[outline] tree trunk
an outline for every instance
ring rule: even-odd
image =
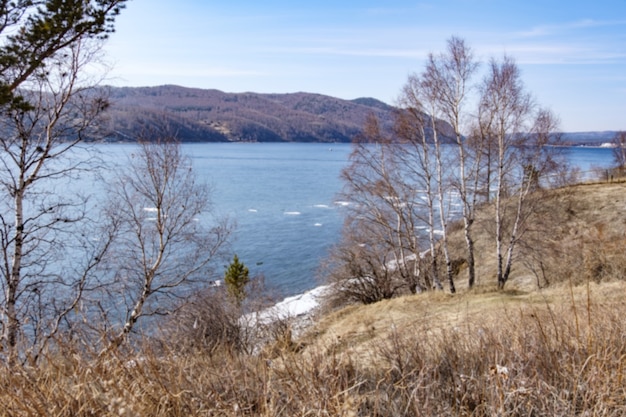
[[[475,281],[475,268],[474,247],[474,243],[472,238],[469,232],[469,226],[466,225],[465,230],[465,235],[467,250],[468,277],[468,285],[470,289],[474,287]]]
[[[151,292],[151,287],[152,279],[146,279],[143,290],[140,296],[137,300],[124,325],[121,331],[113,340],[110,347],[114,347],[116,348],[120,346],[128,336],[133,329],[139,317],[141,316],[145,303]]]
[[[449,286],[450,292],[455,293],[456,291],[452,271],[451,261],[448,248],[447,231],[447,223],[444,205],[445,196],[444,195],[444,183],[441,151],[436,128],[435,118],[435,114],[434,110],[431,114],[433,133],[433,138],[435,146],[435,152],[436,166],[438,191],[439,209],[440,223],[442,230],[442,235],[441,244],[444,255],[444,258],[446,266],[446,276]]]
[[[464,233],[467,251],[468,279],[468,284],[469,288],[472,288],[475,282],[474,244],[471,234],[471,228],[473,221],[472,215],[474,208],[474,201],[470,203],[468,194],[467,193],[467,182],[465,164],[465,154],[462,139],[459,133],[458,122],[455,128],[457,131],[457,146],[459,147],[460,193],[463,208],[462,213],[464,225]]]
[[[21,280],[21,267],[23,252],[24,235],[23,204],[24,195],[23,186],[24,179],[20,178],[19,190],[15,190],[14,204],[15,210],[15,230],[13,254],[11,262],[11,268],[7,287],[6,302],[7,326],[5,332],[5,336],[8,352],[9,364],[13,364],[17,358],[17,338],[19,331],[20,324],[17,316],[17,312],[16,308],[18,288]]]

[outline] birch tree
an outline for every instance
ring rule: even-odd
[[[453,130],[458,154],[456,161],[458,165],[457,183],[462,209],[462,218],[464,226],[464,235],[467,249],[468,283],[470,288],[474,285],[475,277],[474,243],[472,235],[472,226],[474,222],[474,210],[476,203],[475,182],[471,178],[476,178],[475,174],[479,160],[475,158],[470,161],[462,129],[463,119],[468,117],[464,113],[468,94],[471,87],[471,78],[478,65],[474,59],[472,51],[462,38],[453,37],[448,40],[446,53],[438,55],[430,54],[425,73],[425,77],[428,81],[426,86],[432,91],[428,94],[433,102],[433,106],[439,110],[437,114],[442,120],[450,124]],[[434,144],[440,144],[437,139]]]
[[[411,75],[403,88],[399,103],[402,109],[396,114],[395,127],[395,133],[401,146],[397,150],[396,156],[401,172],[400,177],[406,182],[411,189],[420,190],[421,195],[417,196],[424,199],[425,203],[420,209],[426,213],[420,216],[423,226],[427,231],[431,278],[429,283],[437,289],[443,289],[439,276],[437,241],[436,231],[437,227],[436,214],[436,171],[435,154],[427,130],[430,123],[429,117],[425,114],[421,97],[421,79],[416,75]]]
[[[420,85],[421,98],[430,124],[430,129],[432,137],[432,144],[434,152],[435,178],[440,237],[439,244],[443,253],[446,270],[446,278],[448,282],[449,289],[452,294],[456,292],[452,270],[452,264],[449,252],[448,243],[449,199],[447,196],[450,190],[449,168],[444,174],[444,165],[449,166],[444,160],[444,155],[442,149],[443,136],[440,129],[440,122],[441,110],[440,99],[442,88],[442,79],[438,76],[435,61],[432,54],[429,57],[429,61],[422,75]]]
[[[197,180],[189,159],[183,155],[181,145],[170,139],[151,143],[141,142],[136,152],[131,155],[127,169],[122,170],[109,187],[109,216],[119,222],[120,228],[113,248],[112,267],[115,271],[111,302],[120,315],[111,319],[121,319],[121,326],[111,341],[111,347],[118,346],[124,342],[135,328],[139,320],[144,317],[165,315],[173,311],[184,297],[195,289],[205,287],[211,280],[211,262],[218,259],[230,233],[230,227],[225,219],[211,219],[210,188]]]
[[[516,245],[523,235],[527,221],[532,214],[537,190],[540,184],[540,178],[558,169],[559,162],[555,159],[551,141],[552,134],[557,130],[558,122],[555,116],[549,111],[537,107],[529,93],[525,91],[517,64],[509,57],[505,56],[501,62],[491,61],[489,71],[481,88],[481,123],[485,128],[485,137],[496,144],[496,167],[494,213],[498,288],[502,289],[508,280],[511,272]]]
[[[345,187],[341,197],[350,202],[340,244],[333,250],[330,280],[336,284],[339,297],[347,300],[369,303],[392,297],[402,290],[418,291],[425,289],[420,267],[420,243],[415,234],[415,230],[419,223],[417,205],[418,201],[414,190],[406,186],[402,179],[396,156],[399,144],[391,141],[389,136],[382,133],[376,119],[371,117],[362,136],[354,143],[349,166],[341,172]]]
[[[112,20],[122,2],[47,2],[3,2],[0,13],[4,19],[0,29],[0,121],[2,127],[0,135],[0,190],[0,269],[2,292],[0,299],[1,349],[8,363],[14,363],[18,358],[36,360],[42,350],[68,320],[86,290],[90,289],[95,270],[108,246],[106,239],[94,244],[84,233],[95,227],[87,215],[87,200],[78,194],[68,195],[67,185],[91,167],[89,154],[76,149],[87,138],[98,138],[97,120],[109,103],[93,87],[98,82],[86,74],[86,67],[98,62],[100,42],[96,39],[112,30]]]

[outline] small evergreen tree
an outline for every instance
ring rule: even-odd
[[[238,257],[235,253],[233,260],[226,270],[224,278],[228,293],[235,301],[239,306],[246,297],[245,287],[249,281],[249,270],[243,263],[239,261]]]

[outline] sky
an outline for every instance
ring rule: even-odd
[[[626,130],[626,0],[564,1],[540,0],[391,0],[387,1],[321,0],[303,2],[276,0],[130,0],[116,22],[116,30],[105,46],[106,59],[112,66],[106,83],[118,86],[154,86],[168,84],[233,92],[288,93],[304,91],[348,99],[372,97],[394,105],[409,74],[422,72],[429,53],[445,52],[446,42],[451,36],[463,37],[481,63],[474,81],[480,82],[491,59],[501,59],[505,54],[513,58],[520,68],[525,86],[541,106],[551,109],[561,119],[561,130],[566,132]]]

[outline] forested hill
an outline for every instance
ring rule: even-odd
[[[106,123],[109,140],[132,140],[145,131],[160,131],[175,132],[179,140],[203,142],[237,141],[274,142],[349,142],[360,132],[369,114],[375,114],[386,128],[391,125],[393,107],[375,99],[369,98],[346,100],[317,94],[305,93],[282,94],[228,93],[216,90],[195,89],[169,85],[156,87],[117,88],[109,86],[111,106]]]

